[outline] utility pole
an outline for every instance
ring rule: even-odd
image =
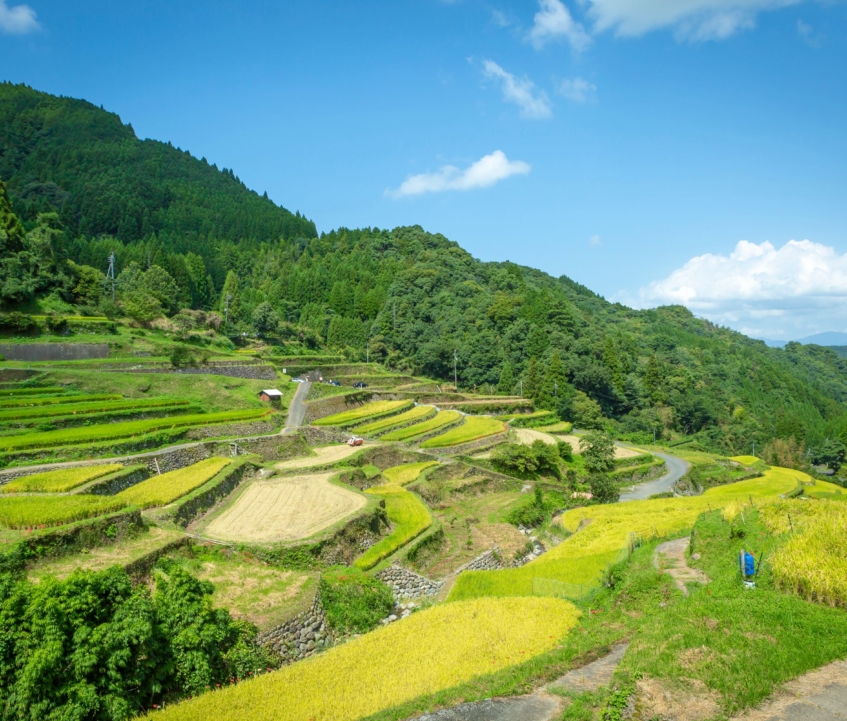
[[[456,392],[458,392],[457,373],[457,351],[458,350],[454,349],[454,385]]]
[[[111,284],[111,289],[112,301],[115,302],[115,288],[116,284],[115,273],[115,255],[113,250],[108,257],[109,264],[104,285],[108,285]]]
[[[224,310],[225,314],[225,324],[228,325],[228,315],[229,305],[232,298],[232,294],[227,294],[225,300],[225,306]]]
[[[752,447],[753,450],[752,455],[755,456],[755,442],[753,442]]]
[[[366,345],[366,363],[369,364],[369,340]]]
[[[522,399],[522,383],[523,383],[522,379],[520,379],[519,384],[519,395]]]
[[[554,396],[557,400],[558,396],[558,386],[557,382],[554,381]]]

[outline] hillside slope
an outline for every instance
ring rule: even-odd
[[[221,171],[167,144],[140,140],[116,116],[83,101],[57,98],[20,86],[0,85],[0,179],[8,181],[11,201],[0,192],[1,253],[0,296],[8,310],[47,296],[93,308],[99,301],[97,280],[110,251],[116,250],[122,282],[114,312],[174,313],[184,307],[221,309],[229,296],[227,333],[237,341],[245,333],[258,333],[276,342],[298,338],[344,350],[353,359],[369,357],[397,368],[452,381],[455,361],[459,386],[503,393],[518,392],[586,427],[603,424],[600,413],[619,422],[618,431],[642,442],[657,436],[697,435],[705,446],[744,453],[775,438],[794,439],[812,446],[847,432],[847,362],[828,349],[791,343],[781,350],[697,318],[680,306],[638,311],[608,302],[572,280],[510,263],[482,263],[446,238],[415,226],[394,229],[341,229],[316,237],[314,225],[248,190],[230,171]]]

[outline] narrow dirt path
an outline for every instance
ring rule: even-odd
[[[676,586],[686,596],[690,595],[686,583],[700,583],[705,584],[709,582],[708,576],[700,570],[692,568],[688,565],[686,553],[690,545],[690,537],[684,537],[665,542],[656,547],[653,558],[653,563],[656,569],[671,576]]]

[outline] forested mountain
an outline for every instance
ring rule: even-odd
[[[314,225],[246,189],[231,171],[221,171],[167,144],[140,140],[115,116],[82,101],[54,97],[9,84],[0,86],[0,179],[8,182],[9,196],[0,188],[0,295],[5,309],[73,305],[81,312],[124,313],[143,321],[184,308],[220,309],[229,296],[227,330],[237,341],[243,332],[342,349],[353,359],[369,355],[394,367],[452,380],[455,350],[459,387],[511,393],[520,390],[541,405],[588,422],[601,411],[624,433],[651,435],[697,434],[704,446],[741,452],[775,438],[794,439],[816,447],[847,430],[847,362],[828,349],[791,343],[781,350],[696,318],[682,306],[636,311],[608,302],[565,276],[558,278],[511,263],[481,263],[445,237],[416,228],[336,230],[316,237]],[[118,304],[103,295],[102,274],[112,250],[118,255]]]

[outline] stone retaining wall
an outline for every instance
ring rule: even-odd
[[[105,343],[94,344],[90,343],[0,343],[0,354],[8,360],[33,362],[42,361],[59,361],[109,358],[109,345]]]
[[[149,469],[143,465],[133,467],[131,466],[115,473],[98,480],[81,492],[85,494],[104,495],[114,495],[140,482],[149,478],[151,474]]]
[[[396,600],[438,595],[445,582],[436,582],[395,564],[375,574],[375,578],[379,579],[391,588]]]
[[[503,568],[503,559],[498,547],[495,546],[461,567],[456,572],[457,574],[464,571],[487,570],[499,570]]]
[[[327,624],[325,613],[319,594],[317,594],[310,609],[299,614],[283,624],[258,635],[256,641],[258,645],[268,647],[281,656],[284,664],[291,663],[310,656],[332,645],[334,640]]]
[[[216,438],[232,436],[251,436],[268,435],[272,433],[276,430],[276,424],[271,421],[261,421],[257,422],[215,425],[196,427],[189,429],[185,436],[187,440],[200,440],[210,438]]]

